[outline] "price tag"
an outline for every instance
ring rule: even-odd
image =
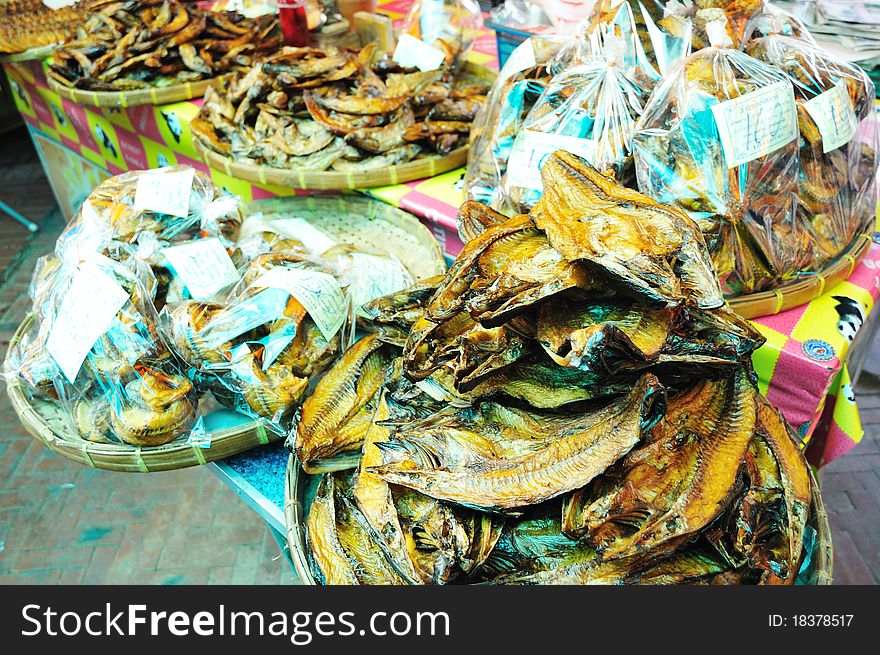
[[[320,254],[338,244],[333,239],[304,219],[297,217],[271,219],[266,223],[278,234],[282,237],[299,240],[311,253]]]
[[[524,42],[517,46],[511,53],[499,73],[499,79],[505,80],[522,71],[536,66],[536,61],[531,37]]]
[[[239,277],[234,265],[222,243],[216,238],[208,238],[166,248],[162,251],[166,259],[175,272],[181,279],[194,300],[208,300],[218,292],[237,281]]]
[[[392,60],[404,67],[410,68],[414,67],[424,72],[439,69],[445,59],[445,53],[406,33],[400,35]]]
[[[804,108],[817,125],[823,142],[823,152],[826,153],[838,148],[850,141],[856,133],[859,123],[852,104],[845,81],[841,80],[831,89],[810,100],[803,103]]]
[[[285,267],[276,267],[263,274],[254,282],[253,286],[284,290],[302,304],[324,336],[329,342],[343,325],[348,312],[348,302],[337,280],[331,275],[319,272]]]
[[[190,168],[178,171],[158,170],[144,173],[139,177],[136,189],[134,204],[134,209],[152,211],[184,218],[188,217],[191,191],[196,170]]]
[[[787,81],[783,80],[756,91],[712,106],[712,111],[720,136],[725,162],[729,169],[766,155],[797,139],[799,134],[796,108],[792,85]]]
[[[74,382],[85,358],[98,339],[108,328],[113,319],[129,298],[128,293],[111,277],[90,261],[81,265],[75,274],[58,310],[47,341],[47,350],[70,382]]]
[[[593,141],[585,138],[527,130],[523,130],[517,135],[508,161],[507,174],[507,183],[512,186],[541,191],[543,187],[540,172],[546,158],[557,150],[565,150],[590,161],[594,153],[595,145]]]
[[[42,4],[49,8],[53,10],[57,10],[61,8],[69,6],[74,4],[78,0],[42,0]]]
[[[352,298],[352,303],[359,312],[362,305],[382,296],[400,291],[412,285],[413,279],[407,270],[398,260],[386,257],[376,256],[363,253],[354,253],[350,255],[352,266],[348,272],[351,282],[349,286],[349,292]]]

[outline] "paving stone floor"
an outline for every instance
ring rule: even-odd
[[[121,474],[90,469],[52,454],[23,431],[4,393],[0,399],[0,584],[53,583],[292,583],[296,581],[267,528],[239,498],[206,470],[194,469],[150,475]],[[880,340],[876,341],[856,391],[867,435],[857,448],[824,469],[823,490],[832,527],[835,552],[835,582],[839,584],[880,584]],[[40,224],[42,230],[33,236],[7,217],[0,215],[0,352],[5,353],[9,339],[28,309],[27,286],[37,256],[49,251],[64,223],[24,129],[7,134],[0,145],[0,197]]]

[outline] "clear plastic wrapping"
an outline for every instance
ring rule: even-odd
[[[158,317],[153,301],[157,283],[149,267],[135,256],[130,246],[116,242],[95,250],[78,249],[74,233],[59,242],[57,252],[43,259],[37,267],[31,289],[34,310],[33,329],[7,354],[6,373],[23,381],[34,394],[59,400],[71,428],[90,441],[107,442],[120,441],[139,446],[156,446],[187,436],[202,429],[196,393],[174,352],[158,329]]]
[[[310,378],[324,371],[341,351],[349,330],[351,306],[349,296],[330,266],[300,250],[265,252],[256,256],[245,268],[241,281],[223,300],[203,302],[191,300],[166,308],[167,330],[189,367],[189,374],[201,390],[210,390],[220,403],[244,414],[263,419],[281,434],[309,388]]]
[[[746,51],[749,55],[773,65],[784,73],[793,85],[797,107],[800,136],[798,191],[798,212],[809,234],[812,247],[812,259],[802,270],[818,271],[847,248],[857,234],[867,230],[876,215],[877,125],[873,115],[874,85],[865,72],[852,64],[837,60],[816,45],[805,31],[799,30],[797,21],[780,13],[762,14],[753,33],[758,36],[747,44]]]
[[[606,57],[590,56],[582,63],[554,76],[525,118],[515,138],[502,184],[503,204],[517,212],[527,212],[541,197],[540,167],[544,159],[557,149],[564,149],[584,157],[598,170],[611,174],[624,185],[634,187],[635,178],[631,144],[635,123],[642,111],[649,90],[620,62],[620,41],[606,40]]]
[[[546,87],[552,75],[550,67],[556,55],[565,43],[565,38],[558,36],[533,36],[528,39],[513,52],[494,83],[482,107],[477,114],[472,127],[467,169],[464,181],[466,195],[469,199],[481,202],[497,210],[504,210],[504,198],[501,191],[503,178],[514,142],[525,118]]]
[[[653,93],[638,124],[633,141],[639,190],[661,202],[681,206],[698,223],[706,240],[725,294],[736,295],[776,286],[804,269],[812,257],[809,236],[797,214],[798,166],[798,138],[797,115],[791,83],[780,70],[729,47],[711,46],[691,55],[676,66]],[[727,43],[723,20],[708,28],[717,44]]]
[[[458,49],[460,53],[466,52],[476,38],[483,24],[480,6],[476,0],[416,0],[410,7],[398,30],[398,51],[403,47],[409,54],[411,49],[420,49],[424,47],[434,47],[435,42],[439,40]],[[404,35],[423,42],[421,47],[405,38],[400,39]]]

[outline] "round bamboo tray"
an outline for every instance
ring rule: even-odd
[[[103,107],[124,108],[145,105],[160,105],[183,101],[203,96],[209,85],[218,78],[213,78],[191,82],[181,83],[160,87],[127,91],[93,91],[71,88],[60,83],[51,77],[46,77],[49,87],[63,97],[77,104]]]
[[[742,317],[748,319],[771,315],[805,304],[813,300],[838,283],[849,278],[858,263],[867,251],[872,241],[871,234],[866,233],[857,236],[847,250],[833,261],[819,274],[806,274],[791,283],[776,289],[733,297],[728,299],[729,306]]]
[[[186,444],[181,440],[157,447],[138,447],[122,443],[93,443],[72,432],[58,404],[47,400],[31,399],[20,380],[11,376],[7,380],[7,392],[14,410],[27,431],[56,453],[88,466],[123,472],[150,472],[190,467],[225,458],[285,437],[266,428],[262,422],[242,418],[244,422],[228,428],[210,429],[212,440],[209,448]],[[374,199],[358,195],[333,196],[274,198],[247,204],[248,217],[241,228],[245,232],[249,221],[261,217],[267,219],[295,218],[304,220],[338,243],[355,246],[368,251],[395,255],[416,280],[442,273],[446,268],[441,248],[429,231],[411,214]],[[31,326],[34,316],[28,316],[13,336],[9,347],[16,345]]]
[[[350,245],[365,251],[392,254],[403,264],[416,281],[446,272],[446,266],[442,248],[427,228],[412,214],[378,200],[358,194],[338,195],[297,196],[265,199],[248,203],[247,212],[250,217],[272,220],[290,218],[303,219],[336,243]],[[248,234],[248,220],[244,221],[241,234]]]
[[[284,509],[290,556],[297,574],[303,585],[319,585],[312,571],[306,535],[306,524],[308,516],[308,509],[313,499],[319,476],[305,473],[295,456],[291,454],[288,461],[285,484]],[[807,526],[815,532],[815,539],[811,541],[813,547],[805,570],[799,573],[795,583],[799,585],[828,585],[832,584],[833,562],[833,552],[831,532],[819,485],[811,471],[812,487],[811,515]]]
[[[259,184],[298,189],[323,190],[353,190],[400,184],[404,182],[432,177],[466,165],[469,146],[459,147],[443,157],[438,155],[417,158],[411,161],[392,166],[366,170],[345,172],[284,169],[261,165],[238,162],[203,145],[198,138],[194,138],[193,143],[204,162],[214,169],[235,178]],[[495,79],[497,73],[483,66],[467,62],[461,73],[489,83]]]
[[[288,188],[318,190],[351,190],[393,185],[409,181],[428,178],[466,165],[468,146],[457,148],[445,156],[422,157],[397,165],[369,170],[344,172],[283,169],[237,162],[202,145],[198,140],[193,139],[194,146],[207,165],[232,177],[263,185],[273,185]]]
[[[38,60],[42,60],[50,56],[61,44],[57,43],[32,48],[16,53],[0,54],[0,63],[10,63],[31,61]]]
[[[16,414],[27,431],[59,455],[91,467],[124,472],[152,472],[185,468],[228,457],[261,445],[282,439],[283,435],[275,434],[255,420],[232,428],[212,431],[212,439],[209,449],[179,441],[156,447],[143,448],[120,443],[95,443],[87,441],[71,431],[58,404],[47,400],[30,400],[23,384],[17,379],[9,379],[7,383],[7,393]],[[9,347],[16,345],[31,326],[33,316],[29,315],[14,334]]]

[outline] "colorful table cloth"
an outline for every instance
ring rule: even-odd
[[[41,63],[4,64],[17,107],[32,133],[52,185],[64,212],[71,217],[96,183],[107,176],[129,170],[184,163],[208,172],[216,184],[246,200],[297,193],[290,189],[249,183],[208,168],[199,159],[193,145],[188,124],[198,111],[202,100],[120,109],[79,106],[59,96],[48,87]],[[810,461],[820,467],[853,447],[864,436],[845,363],[850,347],[867,322],[878,318],[872,311],[880,293],[880,238],[876,238],[869,251],[847,280],[805,306],[753,321],[768,341],[753,357],[762,390],[807,442]],[[463,168],[429,179],[370,190],[369,194],[421,216],[449,254],[455,255],[462,247],[456,231],[455,215],[463,197],[461,185]],[[484,31],[470,56],[476,63],[497,67],[494,33]],[[381,10],[395,19],[401,18],[411,0],[395,0],[381,4]]]

